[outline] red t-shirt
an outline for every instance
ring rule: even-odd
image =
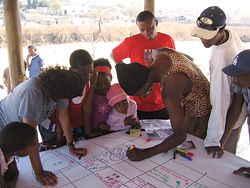
[[[69,102],[68,108],[69,112],[69,116],[72,129],[73,128],[78,128],[82,127],[84,123],[83,110],[83,105],[84,105],[89,92],[89,83],[86,83],[84,90],[84,95],[79,97],[75,97],[74,99],[70,99]],[[57,115],[56,110],[54,110],[51,116],[48,118],[51,122],[56,123],[57,119]]]
[[[83,105],[84,105],[89,92],[89,83],[86,83],[84,95],[80,97],[77,97],[73,99],[69,100],[69,107],[68,105],[69,115],[72,129],[73,128],[77,128],[82,127],[84,123],[83,110]]]
[[[113,50],[113,57],[115,61],[116,62],[120,62],[124,59],[126,58],[130,58],[130,62],[132,63],[136,62],[146,66],[151,66],[150,62],[147,57],[150,52],[152,53],[152,49],[163,48],[161,47],[175,48],[174,40],[168,35],[158,32],[158,33],[157,37],[153,40],[147,39],[144,35],[140,34],[134,35],[125,39],[122,43],[115,48]],[[130,97],[137,102],[138,110],[147,112],[156,111],[163,109],[164,107],[163,101],[161,96],[160,83],[154,83],[152,89],[153,89],[151,93],[146,97],[140,97],[136,96]]]

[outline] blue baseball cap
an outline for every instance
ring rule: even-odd
[[[213,38],[218,32],[220,28],[224,27],[226,24],[226,16],[223,10],[217,6],[213,6],[206,8],[200,15],[197,19],[196,23],[197,25],[192,32],[191,35],[197,37],[208,40]]]
[[[250,49],[240,52],[236,57],[235,57],[232,64],[222,69],[222,71],[226,74],[230,76],[237,76],[250,72]]]

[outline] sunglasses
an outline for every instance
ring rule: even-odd
[[[215,27],[217,26],[207,24],[202,21],[201,22],[201,18],[198,18],[196,21],[197,26],[204,29],[212,31],[218,30],[216,29],[220,28],[222,27]]]

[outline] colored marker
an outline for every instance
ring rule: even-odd
[[[150,137],[146,138],[145,143],[149,142],[149,141],[153,138]]]
[[[192,152],[190,152],[177,148],[176,149],[177,151],[191,157],[194,155]]]
[[[80,161],[81,159],[83,155],[84,154],[80,154],[79,159]]]
[[[176,149],[174,149],[173,152],[173,159],[176,159]]]
[[[134,143],[133,145],[129,147],[128,151],[129,151],[135,148],[135,147]]]
[[[191,157],[177,151],[176,151],[178,154],[188,160],[192,161],[192,158]]]

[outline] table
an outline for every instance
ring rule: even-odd
[[[173,152],[162,153],[145,160],[138,162],[133,162],[127,159],[126,154],[128,147],[134,144],[138,147],[144,148],[154,146],[163,140],[156,139],[152,139],[148,142],[145,142],[146,138],[144,132],[142,136],[132,136],[125,134],[125,130],[83,141],[76,143],[76,147],[84,147],[88,149],[88,154],[80,159],[70,155],[66,146],[53,150],[42,152],[40,154],[44,169],[53,171],[58,177],[59,182],[56,187],[65,188],[73,188],[77,187],[96,188],[116,187],[125,188],[165,188],[170,187],[179,188],[183,187],[202,188],[208,187],[215,188],[245,188],[250,187],[250,179],[240,175],[234,175],[232,171],[242,166],[250,166],[250,162],[242,159],[230,153],[226,152],[221,159],[213,158],[207,155],[204,149],[202,140],[188,134],[187,140],[192,140],[196,147],[193,151],[194,154],[192,162],[178,155],[174,161],[173,156]],[[33,171],[28,157],[23,158],[19,158],[18,165],[20,175],[17,184],[17,188],[35,188],[42,187],[35,179]]]

